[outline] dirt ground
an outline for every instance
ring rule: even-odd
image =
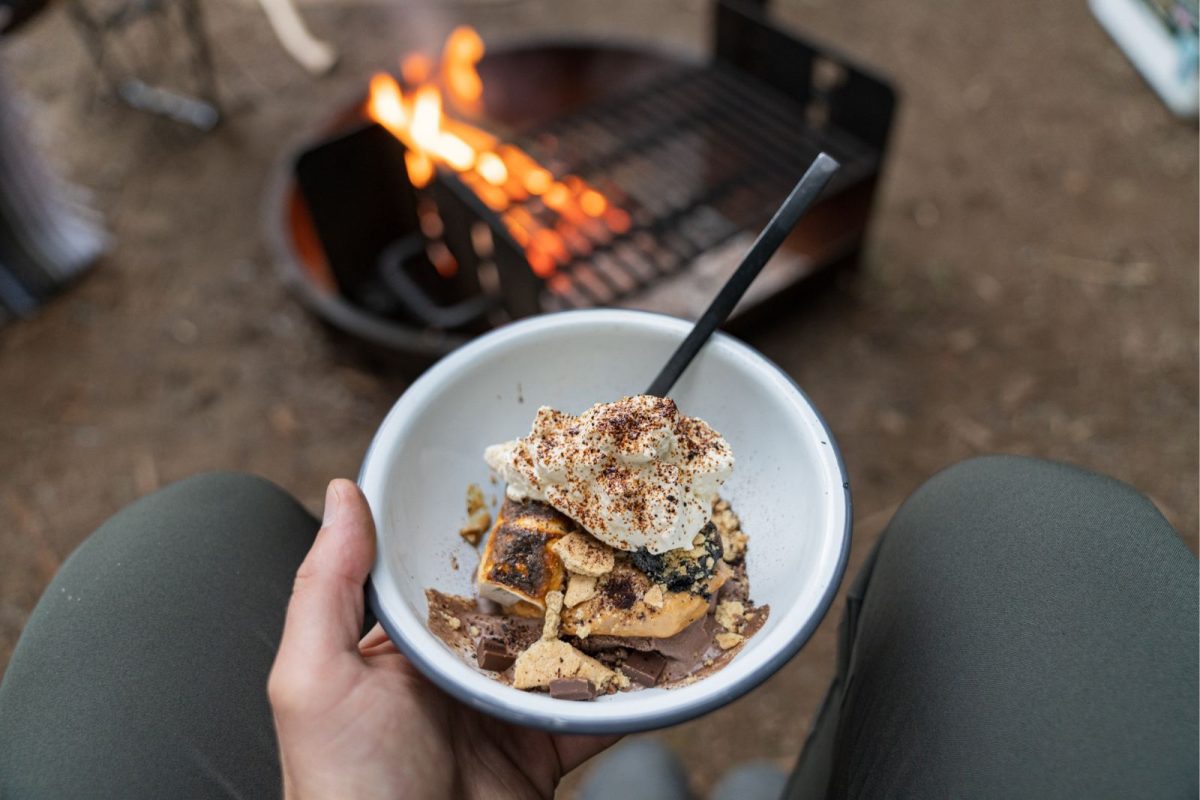
[[[797,0],[773,3],[778,16],[891,74],[905,96],[865,262],[858,273],[750,339],[794,376],[829,418],[851,474],[856,519],[851,576],[901,500],[936,470],[979,452],[1024,453],[1069,461],[1124,479],[1150,496],[1195,552],[1197,545],[1197,128],[1171,118],[1087,12],[1085,3]],[[328,478],[354,474],[372,432],[407,382],[403,375],[368,367],[336,349],[278,282],[261,238],[260,211],[268,173],[282,151],[414,42],[437,40],[455,23],[471,22],[491,41],[561,33],[634,38],[692,51],[704,46],[706,2],[440,2],[437,17],[413,4],[332,0],[304,5],[313,28],[345,49],[337,72],[314,82],[282,54],[257,6],[217,0],[205,4],[230,117],[216,132],[200,136],[105,101],[61,6],[51,9],[0,47],[0,67],[28,98],[39,139],[65,172],[93,191],[117,244],[95,272],[34,319],[0,330],[0,669],[48,578],[88,532],[122,505],[166,483],[207,468],[247,470],[272,478],[317,510]],[[706,786],[729,764],[753,757],[792,762],[831,674],[839,602],[804,651],[762,688],[716,714],[659,734],[682,753],[698,786]]]

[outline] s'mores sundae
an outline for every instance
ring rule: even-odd
[[[519,689],[544,692],[563,700],[589,700],[605,694],[654,687],[671,688],[695,681],[724,666],[764,624],[770,609],[751,602],[745,560],[747,538],[733,509],[718,493],[735,465],[730,445],[704,421],[682,415],[670,398],[635,396],[593,406],[578,416],[542,406],[528,436],[488,447],[483,459],[505,485],[504,499],[484,543],[475,579],[477,598],[458,597],[427,589],[430,630],[482,671]]]

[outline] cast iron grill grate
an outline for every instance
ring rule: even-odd
[[[529,232],[553,230],[565,244],[556,274],[548,280],[540,302],[545,310],[612,305],[685,268],[696,258],[737,234],[759,228],[818,152],[825,150],[843,163],[843,170],[829,192],[855,183],[878,168],[878,152],[848,133],[828,126],[815,127],[803,106],[733,69],[719,64],[680,68],[629,95],[582,109],[516,139],[518,145],[557,175],[576,174],[603,193],[629,217],[628,231],[615,233],[607,224],[563,225],[538,197],[514,204],[500,215],[506,226],[517,225]]]
[[[853,262],[863,242],[890,132],[896,98],[890,84],[840,54],[774,26],[757,7],[733,0],[714,2],[714,47],[707,62],[683,62],[605,47],[528,47],[498,57],[490,74],[517,113],[497,116],[491,131],[567,186],[574,179],[576,198],[594,189],[606,204],[600,217],[547,208],[545,195],[507,193],[497,201],[476,175],[439,166],[432,181],[417,190],[407,176],[404,145],[376,123],[364,124],[364,106],[351,108],[333,134],[296,157],[275,214],[286,222],[278,246],[287,273],[310,306],[336,327],[419,360],[436,356],[507,320],[563,309],[620,306],[696,318],[769,217],[820,150],[840,160],[842,169],[757,279],[734,314],[784,305],[770,302],[811,277]],[[557,67],[564,72],[545,81],[528,77]],[[602,74],[609,85],[595,93],[592,74]],[[528,103],[530,89],[544,106]]]

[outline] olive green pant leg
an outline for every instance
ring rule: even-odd
[[[791,795],[868,797],[1083,797],[1196,796],[1196,562],[1146,499],[1122,484],[1061,465],[1003,457],[968,462],[933,479],[898,512],[871,567],[852,590],[839,677],[793,781]],[[124,510],[89,539],[60,571],[30,620],[0,688],[0,797],[270,797],[278,794],[278,768],[264,688],[294,571],[318,524],[283,492],[258,479],[215,474],[177,484]],[[812,758],[819,744],[830,758]]]
[[[866,572],[850,592],[837,678],[789,785],[788,797],[918,798],[1153,798],[1197,797],[1198,562],[1150,502],[1125,484],[1069,466],[1019,457],[990,457],[965,462],[934,477],[905,503],[888,527]]]
[[[265,686],[280,635],[293,577],[318,528],[318,522],[287,494],[261,478],[211,473],[176,483],[127,507],[98,529],[65,562],[31,615],[0,686],[0,798],[268,798],[280,795],[278,756]]]

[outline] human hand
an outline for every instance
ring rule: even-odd
[[[359,640],[364,617],[363,587],[374,560],[375,534],[369,507],[357,486],[348,480],[334,480],[327,490],[324,523],[297,574],[280,647],[269,680],[268,690],[279,741],[285,797],[294,800],[332,798],[549,798],[563,775],[615,741],[617,737],[557,736],[508,724],[462,705],[429,682],[394,646],[379,626]]]

